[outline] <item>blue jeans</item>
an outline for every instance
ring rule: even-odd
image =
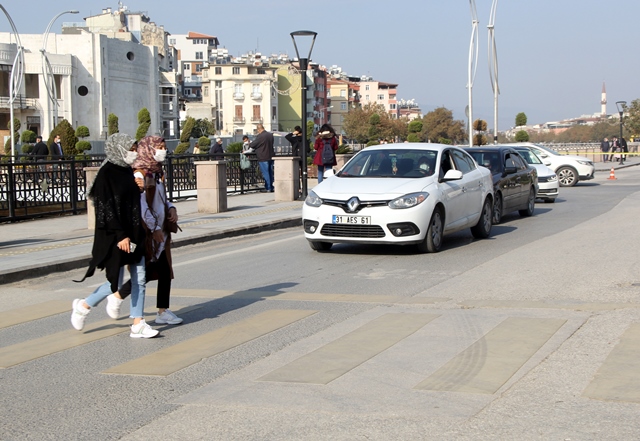
[[[323,180],[324,171],[327,170],[329,170],[333,168],[332,166],[328,166],[318,165],[318,183],[321,183]]]
[[[130,300],[131,304],[130,311],[130,318],[143,318],[144,303],[146,290],[145,267],[145,259],[143,256],[138,263],[134,265],[129,265],[129,269],[131,277],[132,286]],[[109,295],[112,294],[110,281],[107,281],[100,286],[90,295],[84,301],[92,308],[96,306]],[[122,286],[124,274],[124,266],[120,270],[118,286]]]
[[[273,191],[274,189],[273,183],[274,183],[274,160],[269,160],[267,161],[262,161],[258,162],[261,173],[264,178],[265,182],[265,187],[267,191]]]

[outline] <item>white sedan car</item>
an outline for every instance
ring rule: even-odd
[[[593,161],[585,157],[572,155],[563,155],[546,146],[530,143],[520,143],[516,144],[507,144],[511,147],[524,146],[529,148],[550,168],[557,174],[560,187],[572,187],[579,181],[589,180],[594,178],[595,168]]]
[[[444,235],[468,228],[477,239],[489,237],[492,225],[493,183],[489,170],[478,166],[471,156],[460,148],[447,145],[419,143],[372,146],[360,151],[336,174],[326,179],[311,190],[305,201],[302,212],[304,233],[313,250],[328,251],[334,243],[391,244],[403,245],[416,244],[419,252],[435,252],[440,251]]]
[[[546,202],[554,202],[559,193],[559,182],[556,173],[544,164],[541,160],[532,150],[527,147],[513,147],[531,167],[536,168],[538,176],[538,183],[539,187],[536,197],[542,199]]]

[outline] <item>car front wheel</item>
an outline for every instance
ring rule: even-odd
[[[565,187],[572,187],[578,182],[579,178],[577,171],[571,167],[566,166],[564,167],[560,167],[556,172],[560,186]]]
[[[529,196],[527,202],[527,208],[522,210],[519,210],[519,214],[522,216],[532,216],[534,212],[535,204],[535,192],[534,188],[530,188],[530,191]]]
[[[443,216],[440,208],[435,208],[430,221],[425,238],[418,246],[418,251],[422,253],[434,253],[440,251],[443,239]]]
[[[492,207],[491,202],[488,197],[484,203],[480,218],[475,226],[471,227],[471,232],[473,237],[481,239],[489,237],[492,226]]]
[[[312,249],[316,251],[329,251],[332,247],[333,244],[329,242],[311,241],[309,241],[309,244]]]

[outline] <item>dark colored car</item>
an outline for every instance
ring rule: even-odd
[[[493,224],[498,224],[504,215],[518,209],[520,216],[529,216],[533,215],[538,188],[538,180],[536,170],[528,165],[526,161],[513,149],[509,147],[474,147],[465,149],[476,161],[479,165],[489,168],[493,177],[494,191]]]

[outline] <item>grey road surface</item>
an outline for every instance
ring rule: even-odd
[[[82,271],[55,274],[2,286],[0,293],[6,319],[0,321],[0,440],[120,439],[127,440],[485,440],[563,440],[640,439],[640,277],[638,257],[640,205],[640,169],[617,170],[615,182],[600,176],[594,181],[563,189],[555,204],[539,203],[531,219],[508,214],[487,240],[474,240],[468,231],[449,236],[439,254],[421,255],[408,248],[338,245],[328,254],[311,251],[299,229],[287,229],[180,248],[174,254],[175,274],[171,308],[186,320],[179,326],[159,326],[161,337],[142,341],[128,338],[126,307],[120,320],[110,320],[101,304],[90,314],[84,333],[72,330],[69,321],[71,300],[85,296],[102,281],[100,273],[82,284],[72,282]],[[146,310],[153,321],[155,284],[151,282]]]

